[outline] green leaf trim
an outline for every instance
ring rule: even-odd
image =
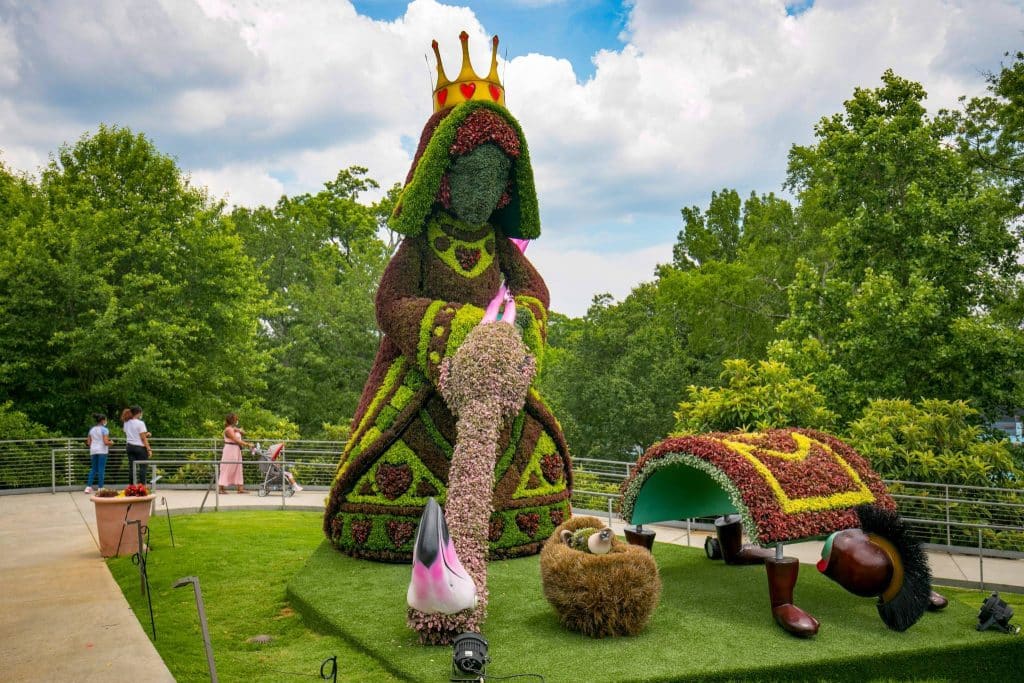
[[[486,246],[487,242],[495,239],[493,234],[488,234],[475,241],[462,240],[447,233],[440,226],[440,221],[436,217],[429,222],[427,229],[427,238],[430,249],[437,257],[457,274],[468,279],[473,279],[484,273],[494,260],[494,254],[487,251]],[[468,271],[464,270],[456,255],[456,249],[460,247],[480,251],[480,257],[474,267]],[[450,243],[446,251],[439,251],[435,246],[436,237],[443,237]]]
[[[463,304],[456,312],[450,324],[450,331],[445,352],[445,357],[452,357],[465,340],[474,327],[482,321],[484,314],[484,309],[468,304]]]
[[[505,207],[493,212],[488,222],[500,228],[506,236],[533,239],[540,236],[539,211],[527,143],[519,124],[504,107],[487,101],[470,101],[456,106],[438,125],[415,169],[412,180],[404,189],[394,212],[389,220],[389,226],[395,231],[408,236],[420,235],[433,209],[442,177],[447,172],[452,160],[449,151],[455,139],[457,129],[470,113],[478,109],[489,109],[506,120],[516,133],[520,142],[520,157],[514,160],[512,173],[513,183],[512,201]]]
[[[442,300],[433,300],[428,306],[421,320],[417,348],[417,359],[419,366],[425,370],[428,368],[428,351],[429,345],[434,328],[434,320],[438,311],[447,303]]]
[[[368,503],[387,506],[426,506],[428,496],[416,496],[415,492],[420,479],[426,480],[435,487],[438,493],[434,496],[442,506],[446,498],[446,486],[434,476],[404,441],[398,439],[374,464],[364,476],[360,478],[347,498],[351,503]],[[408,465],[412,471],[412,480],[406,493],[395,499],[389,499],[376,490],[376,476],[379,466],[386,465]],[[373,487],[374,495],[359,495],[365,483],[369,483]]]
[[[542,432],[527,465],[524,469],[519,483],[512,497],[514,499],[531,498],[561,491],[565,489],[565,482],[563,478],[552,485],[544,478],[540,460],[545,456],[558,453],[556,444],[546,432]],[[529,481],[531,474],[536,476],[543,483],[535,488],[529,488]]]
[[[430,416],[427,410],[424,409],[419,412],[419,418],[425,429],[432,440],[444,453],[449,461],[453,454],[453,446],[447,441]]]
[[[702,471],[711,477],[725,492],[740,515],[744,531],[753,543],[760,543],[756,526],[737,486],[727,475],[706,460],[684,452],[672,452],[648,463],[627,485],[622,497],[621,514],[624,520],[631,522],[636,500],[645,482],[656,472],[664,467],[680,464]]]

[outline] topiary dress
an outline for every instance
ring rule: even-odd
[[[548,292],[539,274],[508,237],[539,237],[536,201],[525,141],[516,121],[500,106],[473,101],[436,113],[427,123],[403,194],[390,225],[406,236],[382,276],[376,302],[378,323],[384,334],[333,483],[324,521],[325,534],[340,549],[355,556],[387,561],[410,561],[417,524],[429,496],[444,504],[457,423],[437,390],[440,363],[454,354],[470,330],[479,323],[503,279],[515,299],[524,342],[541,366],[545,346]],[[570,516],[571,463],[560,425],[532,387],[522,410],[502,425],[492,491],[493,513],[488,527],[491,558],[511,557],[536,553],[554,529]],[[453,158],[482,144],[496,144],[513,160],[509,187],[487,225],[469,226],[445,211],[447,169]]]

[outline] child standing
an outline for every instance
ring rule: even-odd
[[[109,447],[113,442],[109,437],[109,432],[106,426],[107,420],[106,416],[97,412],[93,417],[96,423],[89,431],[86,441],[90,449],[91,465],[87,480],[86,494],[90,494],[94,491],[92,485],[95,479],[97,489],[103,488],[106,462],[108,457]]]

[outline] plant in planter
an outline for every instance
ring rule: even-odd
[[[94,503],[101,556],[108,557],[131,555],[139,551],[137,530],[129,526],[129,522],[137,520],[144,526],[148,523],[155,494],[150,494],[146,486],[141,484],[132,484],[120,492],[102,488],[91,499]]]

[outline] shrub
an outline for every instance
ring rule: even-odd
[[[674,429],[674,434],[693,434],[715,431],[729,431],[740,429],[747,431],[763,431],[769,429],[795,426],[826,430],[831,429],[837,417],[825,404],[825,399],[807,378],[794,377],[789,367],[778,361],[759,361],[756,365],[745,359],[724,360],[724,369],[721,375],[723,386],[718,388],[689,386],[687,399],[681,402],[675,415],[677,422]]]
[[[925,399],[916,404],[906,400],[879,400],[870,401],[859,419],[849,425],[849,441],[854,448],[867,457],[883,478],[966,485],[1020,487],[1023,473],[1015,462],[1013,450],[1007,441],[984,441],[978,412],[963,401]]]

